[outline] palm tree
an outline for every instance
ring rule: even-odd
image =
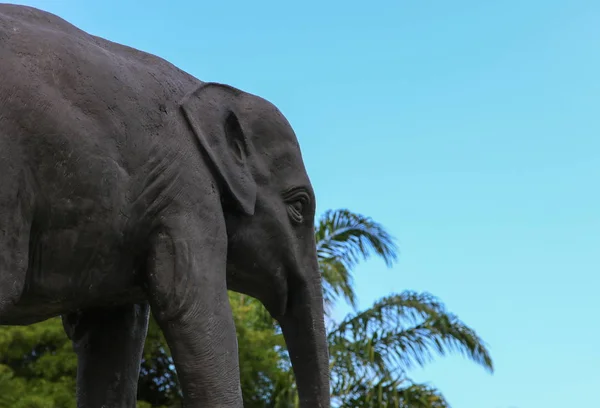
[[[325,301],[329,311],[340,296],[354,307],[355,312],[330,329],[328,337],[330,345],[333,405],[358,407],[399,407],[443,408],[450,406],[436,389],[429,386],[412,382],[406,373],[416,365],[422,366],[431,361],[435,354],[443,355],[449,352],[458,352],[493,373],[493,364],[486,346],[474,331],[449,312],[438,299],[427,293],[417,293],[409,291],[384,297],[367,310],[356,312],[356,296],[353,285],[352,270],[360,260],[366,260],[373,254],[383,259],[389,267],[397,260],[398,251],[393,238],[382,226],[371,219],[344,209],[324,212],[316,227],[316,237],[319,260],[323,276]]]

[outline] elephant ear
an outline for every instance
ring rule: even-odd
[[[226,85],[215,83],[205,83],[184,97],[181,103],[181,109],[193,132],[214,166],[226,188],[243,211],[248,215],[254,215],[257,187],[250,170],[249,155],[250,142],[241,125],[235,110],[238,100],[242,95],[242,91]]]

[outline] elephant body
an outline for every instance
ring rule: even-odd
[[[2,191],[13,207],[15,194],[19,199],[17,220],[14,212],[5,214],[13,223],[28,222],[27,226],[15,225],[28,239],[12,243],[11,253],[3,254],[2,265],[10,277],[0,276],[3,287],[11,287],[21,295],[18,305],[9,313],[0,316],[2,324],[31,323],[88,305],[113,305],[127,301],[144,299],[137,277],[141,261],[136,258],[157,216],[169,202],[189,190],[197,194],[214,195],[214,187],[188,170],[194,164],[187,162],[191,154],[198,156],[198,148],[181,115],[179,104],[187,92],[198,87],[201,82],[160,58],[87,34],[55,16],[28,8],[2,6],[0,10],[0,55],[2,78],[0,82],[0,143]]]
[[[78,356],[78,407],[134,407],[139,364],[150,306],[166,336],[182,383],[185,407],[241,407],[236,337],[226,293],[227,287],[258,297],[281,324],[294,366],[303,407],[329,407],[328,366],[318,268],[314,243],[314,199],[295,135],[281,113],[266,100],[225,85],[202,82],[159,57],[88,34],[55,15],[29,7],[0,4],[0,324],[25,325],[61,315]]]

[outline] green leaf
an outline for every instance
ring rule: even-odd
[[[330,309],[338,297],[345,299],[352,307],[356,308],[357,300],[353,285],[353,279],[351,271],[360,260],[367,260],[373,253],[381,258],[389,268],[397,259],[398,249],[392,236],[379,224],[369,218],[344,209],[333,211],[326,211],[320,219],[315,228],[315,236],[320,268],[323,276],[324,296],[326,304]]]

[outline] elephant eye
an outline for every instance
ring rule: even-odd
[[[292,204],[292,206],[298,213],[302,214],[303,212],[303,205],[302,201],[298,200]]]
[[[288,214],[293,222],[298,224],[302,224],[304,220],[303,213],[303,203],[300,201],[296,201],[288,205]]]
[[[295,224],[303,224],[305,220],[305,216],[306,212],[309,208],[310,198],[309,194],[302,188],[297,188],[284,193],[283,197],[285,202],[287,206],[287,211],[291,221]]]

